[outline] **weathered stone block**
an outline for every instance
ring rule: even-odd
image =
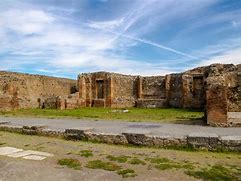
[[[93,107],[105,107],[105,100],[103,99],[97,99],[93,100]]]
[[[85,132],[85,139],[89,141],[96,142],[112,144],[119,144],[123,145],[128,144],[128,142],[125,136],[123,135],[117,134],[113,134],[97,133],[89,132]]]
[[[145,133],[141,133],[129,132],[125,132],[127,133],[122,133],[126,138],[129,144],[138,145],[142,145],[149,146],[153,145],[153,142],[150,140],[152,140],[151,138],[146,136]]]
[[[87,128],[83,129],[65,129],[64,137],[67,139],[81,140],[85,140],[86,138],[85,133],[86,131],[90,131],[94,129],[92,128]]]
[[[224,146],[239,147],[241,148],[241,136],[221,136],[220,138],[221,142]]]
[[[201,147],[210,148],[212,149],[217,147],[218,143],[218,135],[209,133],[192,133],[187,136],[187,141],[188,145],[195,147]]]
[[[228,112],[227,115],[228,120],[229,124],[240,125],[241,125],[241,112]]]

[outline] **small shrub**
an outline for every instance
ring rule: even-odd
[[[178,164],[170,163],[163,163],[155,165],[155,169],[156,168],[160,170],[166,170],[176,168],[176,169],[181,168],[182,168],[182,166]]]
[[[144,161],[137,158],[134,158],[129,161],[130,164],[134,164],[139,165],[139,164],[144,165],[146,165],[146,161],[145,163]]]
[[[182,169],[182,168],[184,169],[193,170],[194,168],[193,164],[189,163],[186,162],[188,161],[184,161],[184,163],[180,162],[176,162],[171,160],[167,158],[156,157],[154,158],[146,158],[146,160],[150,161],[153,165],[154,163],[154,167],[161,170],[174,169],[174,168],[177,169]]]
[[[109,156],[105,157],[111,161],[116,161],[120,163],[125,163],[127,161],[128,157],[129,156],[125,156],[123,155],[115,157],[111,155],[107,155]]]
[[[88,168],[95,169],[101,169],[109,171],[115,171],[121,169],[121,167],[120,166],[110,162],[104,162],[100,160],[95,160],[88,162],[88,163],[86,167]]]
[[[80,153],[81,156],[84,157],[89,158],[87,157],[92,157],[93,155],[92,151],[90,150],[81,150]]]
[[[132,177],[134,177],[138,175],[134,173],[136,172],[135,171],[131,169],[123,169],[125,170],[120,170],[117,172],[120,176],[121,174],[123,178]]]
[[[58,164],[63,166],[67,166],[68,168],[72,168],[77,170],[81,168],[81,162],[80,164],[79,160],[75,159],[67,158],[63,159],[58,160]]]
[[[224,167],[220,165],[215,165],[210,168],[204,168],[200,170],[196,171],[191,171],[189,170],[185,172],[187,175],[192,176],[196,178],[205,180],[206,181],[233,181],[240,180],[241,176],[241,174],[239,171],[235,171],[231,169]]]
[[[170,162],[171,161],[167,158],[162,158],[156,157],[154,158],[147,158],[144,160],[150,161],[150,162],[155,164],[166,163]]]

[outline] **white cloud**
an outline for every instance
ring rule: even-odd
[[[2,22],[2,27],[4,27],[12,30],[17,33],[28,34],[36,33],[40,33],[43,31],[47,24],[49,24],[53,22],[55,18],[48,14],[43,11],[39,10],[29,10],[25,11],[17,10],[7,10],[9,11],[2,12],[1,15],[0,19]]]
[[[165,1],[151,0],[149,1],[138,0],[128,2],[128,9],[115,16],[96,20],[80,18],[73,18],[72,14],[81,12],[74,8],[69,9],[64,7],[35,8],[32,6],[20,6],[20,8],[10,8],[2,11],[0,18],[0,52],[6,53],[10,56],[0,60],[5,65],[4,69],[23,68],[28,65],[35,65],[35,70],[39,72],[59,74],[61,72],[96,71],[101,70],[131,74],[154,75],[161,75],[175,71],[177,67],[167,61],[165,63],[154,63],[150,60],[140,61],[135,58],[126,56],[125,51],[130,47],[142,44],[150,45],[175,54],[181,55],[183,58],[178,61],[182,63],[187,61],[196,60],[201,56],[203,52],[195,53],[192,55],[163,45],[159,42],[146,39],[144,35],[150,35],[154,29],[161,27],[172,21],[183,18],[187,18],[216,2],[216,0],[193,1],[189,0],[185,1]],[[222,52],[215,47],[211,50],[209,46],[209,52],[213,57],[213,52],[219,53],[223,53],[227,47],[223,47]],[[202,64],[207,63],[203,60]],[[210,62],[215,61],[210,59]]]
[[[221,55],[216,56],[212,57],[207,60],[202,61],[197,65],[200,66],[209,65],[215,63],[232,64],[230,63],[235,64],[241,64],[241,48],[239,48],[237,49],[231,50],[226,52]]]
[[[119,27],[123,24],[124,18],[119,19],[109,21],[95,22],[91,22],[87,25],[90,27],[98,29],[113,29]]]

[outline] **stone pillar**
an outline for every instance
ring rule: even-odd
[[[82,99],[86,99],[86,88],[85,77],[84,76],[80,76],[78,79],[79,93],[79,98]]]
[[[227,114],[228,110],[227,99],[227,88],[224,83],[223,77],[221,76],[213,78],[213,77],[208,78],[207,83],[208,81],[208,86],[206,92],[206,110],[207,120],[207,124],[215,126],[228,126],[227,123]]]
[[[106,106],[108,107],[112,107],[112,103],[113,93],[113,80],[111,74],[108,79],[108,85],[107,83],[108,89],[107,88],[108,92],[106,102]]]
[[[165,91],[166,103],[168,107],[169,104],[169,97],[170,85],[171,75],[166,75],[165,78]]]
[[[92,107],[92,84],[91,77],[87,77],[85,78],[86,88],[86,107]]]
[[[11,85],[9,88],[9,90],[11,94],[12,98],[10,102],[12,109],[15,110],[19,109],[19,105],[18,92],[18,88],[14,86]]]
[[[138,96],[137,94],[138,99],[142,99],[142,87],[143,83],[142,85],[143,81],[143,78],[140,76],[139,75],[137,80],[139,81],[137,82],[138,88]]]
[[[182,81],[183,97],[183,103],[182,107],[184,108],[188,108],[192,107],[192,90],[193,86],[192,85],[193,81],[193,77],[189,75],[185,74],[183,75],[182,76]]]
[[[60,95],[57,99],[57,109],[63,110],[66,109],[66,100],[63,98],[60,97]]]
[[[79,93],[78,97],[79,95],[77,102],[78,102],[78,106],[81,107],[86,107],[86,84],[85,77],[84,75],[80,75],[78,78],[78,83]]]

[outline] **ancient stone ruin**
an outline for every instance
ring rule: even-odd
[[[107,72],[85,73],[79,75],[77,81],[74,80],[35,75],[23,74],[0,71],[0,110],[4,111],[25,108],[47,108],[70,109],[85,107],[99,107],[122,108],[134,107],[157,108],[165,107],[186,108],[197,108],[205,110],[207,124],[215,126],[233,126],[241,124],[241,64],[237,65],[229,64],[214,64],[209,66],[196,68],[182,73],[174,74],[170,74],[163,76],[153,76],[149,77],[125,75]]]

